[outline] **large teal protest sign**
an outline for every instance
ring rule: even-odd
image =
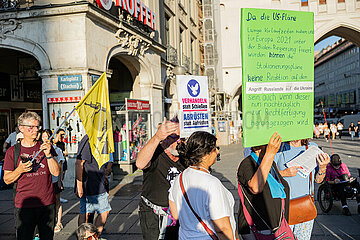
[[[312,137],[313,128],[314,54],[314,16],[312,12],[307,12],[261,9],[242,9],[241,16],[242,78],[242,90],[244,146],[249,147],[267,144],[272,134],[276,131],[281,135],[283,141],[287,141]]]

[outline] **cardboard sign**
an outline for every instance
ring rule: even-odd
[[[177,89],[178,97],[180,104],[179,120],[180,124],[180,136],[181,138],[190,136],[193,132],[198,131],[205,131],[211,133],[211,116],[209,108],[208,80],[206,76],[176,75],[177,85]]]
[[[314,78],[314,14],[310,12],[289,11],[268,9],[245,9],[241,13],[241,37],[242,59],[242,94],[244,129],[244,147],[249,147],[267,144],[272,134],[276,131],[281,135],[283,141],[287,141],[308,138],[312,137],[313,126]]]

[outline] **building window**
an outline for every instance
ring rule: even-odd
[[[301,6],[308,6],[308,0],[301,0]]]
[[[180,60],[181,66],[184,62],[183,56],[184,48],[183,50],[184,41],[183,43],[184,38],[183,33],[184,35],[184,30],[180,27],[179,43],[179,50]]]
[[[165,14],[165,45],[168,46],[170,45],[170,18],[169,16]]]
[[[326,0],[319,0],[319,4],[326,4]]]
[[[345,0],[338,0],[338,3],[345,2]]]
[[[195,48],[194,44],[195,42],[193,38],[191,38],[190,51],[190,62],[191,66],[190,64],[191,71],[194,71],[194,46]]]

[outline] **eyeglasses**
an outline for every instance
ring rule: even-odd
[[[93,239],[97,240],[98,238],[97,233],[94,233],[93,235],[86,237],[82,238],[85,240],[93,240]]]
[[[33,125],[20,125],[23,126],[29,127],[27,128],[31,131],[35,128],[37,129],[35,130],[40,130],[41,128],[41,126]]]

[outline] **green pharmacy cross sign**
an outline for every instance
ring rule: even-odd
[[[314,16],[312,12],[289,11],[268,9],[252,9],[244,8],[241,12],[242,85],[243,120],[244,134],[244,146],[249,147],[267,144],[272,134],[276,131],[281,135],[283,141],[287,141],[308,138],[312,137],[313,129],[314,76]]]

